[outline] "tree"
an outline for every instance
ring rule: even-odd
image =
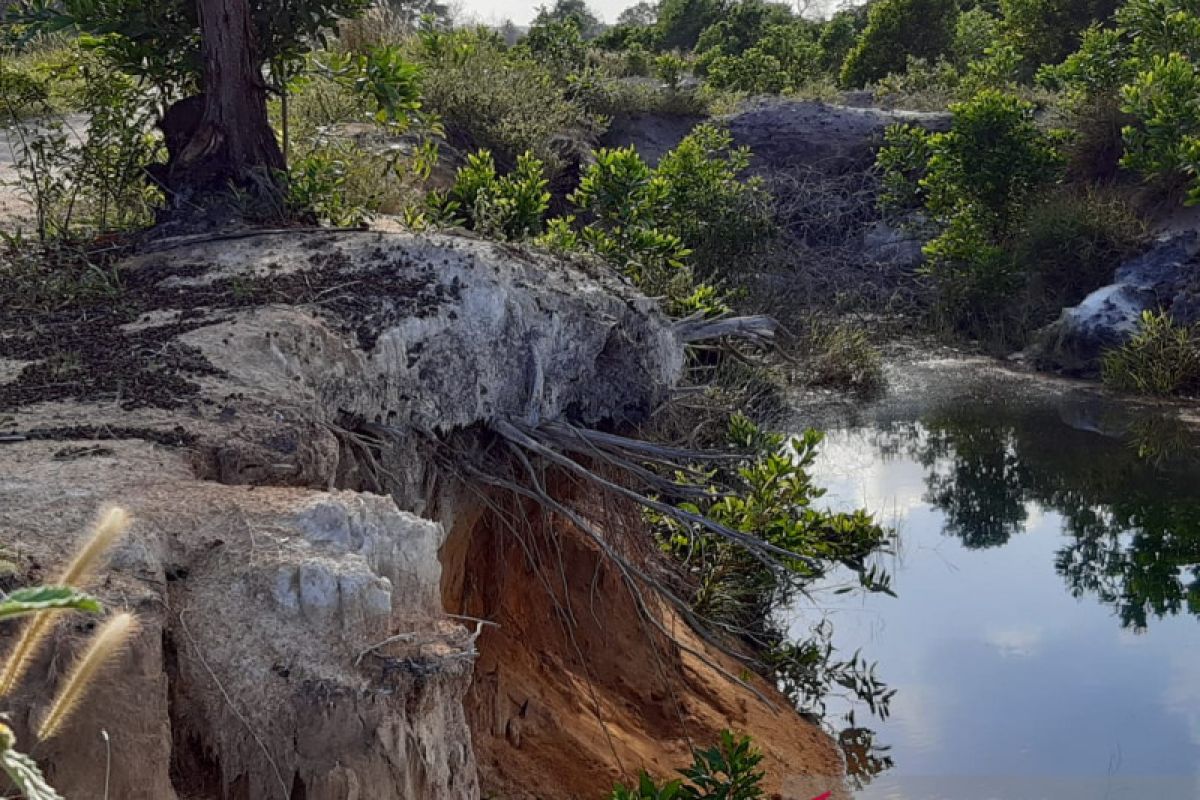
[[[905,70],[909,56],[934,61],[949,50],[953,42],[955,22],[959,12],[956,0],[880,0],[869,8],[866,27],[847,56],[841,70],[840,80],[847,87],[859,87]]]
[[[690,50],[694,48],[702,31],[719,21],[725,9],[721,0],[661,0],[658,10],[659,41],[663,49]]]
[[[641,26],[651,26],[657,22],[658,15],[657,6],[645,0],[625,9],[619,14],[616,21],[618,25]]]
[[[587,40],[593,38],[603,31],[603,24],[587,5],[585,0],[556,0],[552,7],[540,6],[532,24],[533,27],[547,27],[557,23],[573,23]]]
[[[437,0],[384,0],[384,4],[406,26],[412,28],[417,26],[423,18],[431,18],[438,25],[448,27],[453,23],[454,13],[449,3],[441,2]]]
[[[277,194],[284,158],[267,116],[267,68],[278,74],[286,63],[300,58],[314,40],[321,40],[339,18],[363,12],[371,0],[65,0],[53,5],[42,0],[22,0],[24,18],[46,30],[72,28],[96,35],[94,47],[125,72],[151,80],[169,97],[187,96],[164,116],[163,125],[172,157],[162,175],[165,190],[179,202],[197,203],[235,187]]]

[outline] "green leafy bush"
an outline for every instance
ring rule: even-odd
[[[878,159],[883,173],[883,204],[890,209],[922,208],[937,234],[925,247],[926,271],[934,281],[943,308],[957,324],[969,324],[977,330],[1023,280],[1022,269],[1010,259],[1005,245],[1015,232],[1022,205],[1032,192],[1055,180],[1061,161],[1053,140],[1035,126],[1033,105],[995,90],[984,90],[967,102],[952,105],[953,121],[949,132],[931,134],[911,127],[890,129]]]
[[[719,800],[759,800],[766,796],[761,784],[765,776],[758,768],[763,757],[753,747],[749,737],[738,738],[727,730],[721,732],[719,742],[712,748],[694,751],[692,766],[679,772],[684,778],[657,783],[647,773],[641,772],[636,787],[616,786],[609,800]]]
[[[536,61],[548,68],[553,74],[565,76],[581,70],[586,66],[588,59],[588,47],[583,38],[578,22],[570,19],[563,21],[547,21],[533,26],[522,43]]]
[[[954,0],[880,0],[870,6],[866,26],[849,52],[841,68],[840,79],[844,86],[857,87],[882,79],[890,73],[899,72],[905,68],[909,56],[935,61],[950,50],[954,41],[954,27],[958,9]]]
[[[820,62],[822,70],[837,75],[848,54],[854,45],[861,28],[862,14],[855,10],[839,10],[820,29],[817,42],[820,49]]]
[[[810,30],[804,24],[774,25],[766,30],[756,44],[738,54],[728,54],[721,48],[710,51],[705,61],[707,78],[710,85],[716,88],[753,94],[776,94],[790,91],[800,86],[819,72],[822,53]]]
[[[197,5],[191,0],[65,0],[59,3],[22,0],[16,10],[18,19],[34,24],[37,30],[52,31],[73,28],[90,32],[83,42],[123,72],[146,79],[176,95],[189,93],[199,85],[202,67]],[[264,64],[300,61],[314,41],[321,42],[340,19],[362,13],[370,4],[369,0],[250,0],[249,5],[258,52]]]
[[[1085,31],[1094,23],[1107,20],[1117,8],[1118,0],[1000,0],[1002,37],[1019,55],[1023,78],[1031,78],[1042,65],[1059,63],[1077,48]]]
[[[745,176],[751,155],[747,148],[733,146],[733,136],[725,129],[709,124],[697,127],[674,148],[661,158],[654,176],[665,185],[665,204],[662,209],[659,226],[679,237],[691,252],[693,262],[704,277],[736,278],[735,264],[759,251],[775,232],[771,211],[771,198],[760,178]]]
[[[1122,88],[1123,110],[1136,118],[1139,124],[1126,126],[1123,132],[1126,149],[1121,165],[1152,175],[1168,178],[1186,176],[1193,183],[1188,202],[1200,202],[1200,105],[1196,102],[1200,94],[1200,70],[1192,60],[1179,53],[1172,52],[1165,57],[1154,56],[1148,69]]]
[[[1023,294],[1014,300],[1028,318],[1028,327],[1034,328],[1052,321],[1063,307],[1076,305],[1094,290],[1111,282],[1115,270],[1144,244],[1147,233],[1146,224],[1114,193],[1091,189],[1071,191],[1058,188],[1028,202],[1008,249],[1015,264],[1026,277],[1027,286]]]
[[[671,90],[677,90],[687,67],[687,61],[677,53],[663,53],[656,57],[653,63],[655,75]]]
[[[694,578],[693,606],[699,614],[737,632],[762,651],[773,675],[785,680],[793,688],[792,699],[805,708],[820,708],[833,666],[832,651],[820,630],[811,641],[793,642],[770,613],[837,567],[852,571],[866,591],[890,591],[888,577],[868,562],[871,554],[887,547],[891,537],[864,512],[841,514],[818,509],[815,502],[825,493],[812,482],[810,471],[822,436],[813,430],[794,438],[764,431],[742,415],[734,415],[729,424],[728,443],[743,459],[705,474],[678,477],[710,491],[706,497],[679,502],[681,508],[763,541],[796,557],[780,556],[784,570],[772,568],[727,539],[704,530],[691,529],[668,517],[652,517],[652,525],[667,551],[687,564]],[[860,683],[869,702],[886,705],[886,690],[869,677]],[[720,494],[713,486],[740,486],[735,494]]]
[[[41,242],[74,240],[143,226],[151,222],[159,192],[147,182],[145,169],[160,157],[161,141],[153,132],[154,95],[151,89],[92,56],[56,67],[51,79],[67,79],[79,83],[78,108],[90,119],[86,131],[71,130],[63,120],[53,117],[35,122],[24,117],[22,110],[49,109],[39,88],[23,79],[11,79],[7,85],[0,85],[0,120],[18,146],[17,160],[18,188],[33,202],[36,231]]]
[[[1115,156],[1120,155],[1121,165],[1161,180],[1170,188],[1182,179],[1191,183],[1190,202],[1200,201],[1200,181],[1196,176],[1200,163],[1200,117],[1193,102],[1200,77],[1194,65],[1200,56],[1200,7],[1192,0],[1129,0],[1116,12],[1116,28],[1091,27],[1083,33],[1079,49],[1059,64],[1038,71],[1039,83],[1067,92],[1068,106],[1079,131],[1075,173],[1111,177],[1115,170]],[[1121,130],[1120,141],[1113,132],[1118,126]],[[1100,167],[1088,169],[1089,159]]]
[[[502,171],[513,169],[519,156],[527,151],[543,162],[552,180],[575,158],[584,141],[591,139],[600,128],[600,121],[568,95],[566,84],[536,60],[519,52],[510,52],[488,31],[460,30],[451,32],[424,32],[415,57],[424,65],[423,100],[425,109],[441,118],[447,140],[461,151],[489,150]]]
[[[1102,376],[1105,384],[1117,389],[1156,396],[1183,394],[1193,395],[1200,391],[1200,327],[1175,324],[1167,312],[1143,312],[1138,331],[1126,344],[1105,354],[1102,363]]]
[[[951,62],[943,58],[933,63],[910,56],[903,72],[890,74],[876,83],[874,90],[875,98],[885,107],[896,107],[915,110],[943,110],[961,94],[961,76],[957,67]]]
[[[437,192],[431,194],[429,203],[441,220],[457,222],[491,237],[508,240],[519,240],[540,234],[550,199],[543,164],[529,152],[518,157],[516,168],[504,176],[499,176],[490,153],[486,150],[468,155],[466,164],[458,170],[453,187],[447,193]]]
[[[996,43],[999,33],[1000,20],[983,7],[977,6],[961,12],[956,21],[953,42],[951,51],[954,61],[960,68],[964,68],[969,64],[984,57],[988,48]]]
[[[763,2],[759,0],[744,0],[729,5],[719,21],[705,29],[701,34],[695,46],[696,52],[703,52],[716,48],[728,55],[739,55],[757,45],[771,28],[779,26],[788,26],[794,22],[794,15],[786,4]]]
[[[691,51],[696,45],[702,32],[721,19],[725,9],[721,0],[661,0],[658,6],[658,13],[656,37],[659,46],[666,50]]]

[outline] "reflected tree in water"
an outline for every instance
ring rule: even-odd
[[[1194,502],[1158,502],[1148,499],[1141,503],[1117,503],[1110,509],[1103,524],[1071,529],[1074,541],[1058,553],[1055,567],[1066,579],[1074,597],[1093,595],[1114,608],[1123,626],[1137,630],[1147,629],[1150,619],[1185,613],[1200,614],[1200,507]]]
[[[904,452],[926,467],[926,501],[945,514],[945,532],[960,539],[966,548],[999,547],[1025,528],[1029,502],[1061,515],[1068,541],[1056,556],[1056,567],[1075,597],[1093,596],[1114,609],[1123,627],[1142,631],[1153,619],[1183,613],[1200,615],[1200,463],[1171,456],[1199,452],[1179,430],[1164,438],[1162,425],[1138,418],[1129,431],[1137,435],[1126,441],[1090,430],[1070,428],[1054,412],[1015,414],[994,410],[984,415],[957,411],[929,416],[920,426],[893,426],[881,435],[880,450],[884,454]],[[1153,448],[1141,433],[1149,426],[1156,434]],[[1163,441],[1171,441],[1173,453],[1164,454]]]

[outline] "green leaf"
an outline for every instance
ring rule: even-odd
[[[94,597],[69,587],[49,587],[43,586],[27,588],[15,591],[0,601],[0,620],[13,618],[49,610],[75,610],[87,613],[99,613],[103,607]]]
[[[32,758],[15,750],[9,749],[0,754],[0,764],[15,786],[25,796],[26,800],[63,800],[56,790],[47,783],[38,766]]]

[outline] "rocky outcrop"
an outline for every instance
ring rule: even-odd
[[[1200,233],[1190,231],[1160,238],[1148,251],[1123,265],[1116,272],[1113,283],[1091,293],[1078,305],[1064,310],[1059,319],[1040,334],[1033,350],[1036,361],[1040,367],[1079,376],[1095,376],[1099,372],[1101,357],[1105,351],[1118,347],[1132,336],[1144,311],[1164,310],[1179,324],[1190,324],[1200,321]]]
[[[756,171],[767,172],[807,167],[829,174],[838,174],[871,166],[886,127],[895,124],[916,124],[931,130],[947,130],[950,123],[950,114],[891,110],[826,104],[821,102],[761,98],[735,113],[713,120],[727,126],[737,146],[749,147],[753,156],[752,166]],[[601,141],[608,146],[634,146],[651,163],[656,163],[662,155],[677,145],[703,117],[640,113],[616,119]]]
[[[754,156],[753,166],[761,172],[811,166],[830,175],[871,167],[886,127],[896,124],[912,124],[939,131],[949,129],[950,114],[886,110],[838,106],[812,101],[768,100],[764,99],[729,117],[727,123],[736,143],[750,148]]]
[[[564,629],[560,608],[519,572],[526,551],[490,515],[495,499],[466,488],[449,453],[487,452],[496,445],[492,428],[508,421],[529,428],[557,420],[602,429],[637,423],[664,400],[682,371],[682,332],[607,269],[462,237],[281,230],[166,242],[117,267],[124,291],[118,302],[71,310],[0,309],[0,543],[15,566],[9,585],[50,581],[99,505],[125,505],[137,521],[96,591],[109,605],[134,609],[144,624],[135,644],[64,735],[35,751],[66,796],[92,796],[111,756],[110,796],[145,800],[471,798],[502,790],[513,796],[596,797],[622,769],[677,766],[687,739],[729,724],[764,733],[772,766],[805,764],[811,774],[837,775],[837,755],[828,739],[789,710],[768,707],[661,643],[660,654],[687,682],[649,683],[633,620],[601,558],[559,520],[544,528],[545,538],[608,588],[575,613],[611,620],[601,636],[585,626],[580,639],[551,640],[545,632]],[[60,626],[21,693],[6,705],[25,743],[63,665],[90,622],[79,616]],[[663,716],[666,687],[680,694],[691,729]],[[616,750],[600,749],[597,718],[622,727]],[[588,690],[589,660],[574,660],[579,641],[604,677]],[[619,630],[624,658],[614,658],[606,635]],[[451,616],[448,611],[489,618],[498,628]],[[523,773],[494,766],[502,756]]]

